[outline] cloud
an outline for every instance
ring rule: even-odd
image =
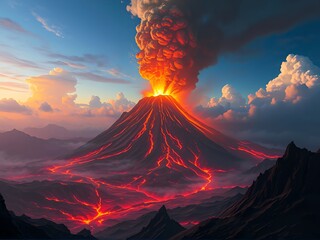
[[[47,49],[41,49],[41,51],[44,51],[47,55],[48,56],[55,59],[59,59],[68,62],[72,62],[72,63],[76,62],[78,63],[93,64],[99,67],[105,67],[107,62],[106,57],[102,55],[88,54],[84,54],[80,56],[71,56],[58,53],[49,52]]]
[[[28,99],[27,103],[33,106],[38,106],[44,102],[55,108],[60,108],[65,109],[73,107],[76,96],[75,92],[76,90],[77,79],[70,73],[60,68],[55,68],[50,71],[48,75],[43,75],[39,76],[31,77],[26,80],[30,87],[31,93],[32,91],[32,96]]]
[[[33,34],[25,29],[19,24],[8,18],[0,18],[0,27],[1,27],[7,30],[16,32],[21,33],[27,35],[33,35]]]
[[[100,115],[104,112],[103,114],[111,116],[120,112],[125,111],[134,105],[134,103],[128,100],[123,93],[119,93],[114,100],[108,100],[102,103],[98,96],[93,96],[88,104],[83,104],[79,105],[74,102],[77,96],[75,93],[77,82],[77,77],[81,76],[82,78],[87,77],[87,80],[103,82],[123,83],[127,83],[120,79],[111,79],[90,73],[80,73],[68,72],[61,68],[55,68],[50,71],[48,75],[43,75],[30,77],[26,80],[30,87],[32,94],[32,96],[28,99],[27,104],[36,108],[39,106],[41,111],[47,110],[58,109],[70,115],[86,113],[83,115]]]
[[[100,97],[96,96],[92,96],[87,108],[82,112],[82,115],[90,117],[97,116],[103,116],[116,117],[120,116],[123,112],[129,111],[135,104],[135,103],[127,99],[124,94],[121,92],[117,94],[115,99],[110,99],[102,103]]]
[[[157,77],[152,77],[162,73],[153,66],[162,61],[163,57],[170,59],[173,53],[171,49],[177,50],[182,44],[180,57],[183,61],[171,63],[170,67],[165,71],[167,75],[173,74],[165,81],[171,83],[180,91],[194,89],[198,80],[197,76],[201,70],[216,63],[221,55],[238,51],[250,42],[260,37],[283,32],[307,20],[320,18],[320,1],[316,0],[270,0],[266,1],[246,0],[241,1],[229,0],[168,0],[164,1],[156,0],[132,0],[126,9],[134,16],[138,16],[142,21],[137,28],[136,42],[141,50],[137,55],[140,71],[145,77],[151,80],[151,84],[157,84]],[[177,76],[177,69],[185,69],[180,74],[179,81],[172,81],[173,77]],[[176,42],[172,45],[172,38],[180,36]]]
[[[16,113],[27,114],[29,114],[28,115],[32,113],[32,110],[28,107],[24,105],[19,104],[17,101],[11,98],[4,98],[0,100],[0,112]]]
[[[222,88],[222,95],[219,99],[215,98],[211,98],[208,103],[208,107],[215,107],[219,105],[230,108],[235,108],[244,106],[246,101],[241,95],[241,94],[236,91],[229,83]]]
[[[229,134],[243,139],[247,139],[270,146],[285,146],[289,141],[294,140],[301,144],[311,148],[316,149],[320,147],[319,141],[320,129],[318,126],[320,121],[320,109],[317,105],[320,101],[320,71],[319,67],[315,66],[309,58],[302,56],[290,54],[282,64],[279,75],[268,83],[265,88],[260,88],[256,93],[248,95],[248,102],[243,105],[243,99],[232,91],[223,92],[220,99],[213,98],[214,102],[210,100],[206,106],[200,106],[195,109],[200,115],[213,123],[213,125]],[[238,98],[239,104],[238,106],[234,104],[234,100]],[[230,92],[233,92],[230,97]],[[223,99],[222,104],[220,100]]]
[[[136,81],[136,78],[133,77],[118,70],[119,69],[112,68],[110,69],[104,70],[104,72],[106,72],[111,75],[117,78],[129,79],[135,81]]]
[[[299,101],[304,97],[308,97],[309,89],[317,88],[320,84],[320,68],[314,65],[309,58],[302,56],[291,54],[287,56],[286,61],[281,64],[280,74],[276,78],[272,80],[266,85],[266,89],[260,89],[254,94],[248,96],[249,100],[249,104],[253,104],[255,105],[263,103],[272,104],[283,101],[295,103]]]
[[[40,69],[39,65],[31,61],[20,58],[17,57],[10,53],[2,51],[0,51],[0,60],[2,63],[3,64],[8,64],[13,65],[19,67],[27,68]]]
[[[85,65],[78,63],[69,62],[65,61],[49,61],[48,63],[60,66],[66,66],[77,69],[85,69],[86,67]]]
[[[34,12],[32,12],[33,15],[40,24],[41,22],[42,27],[47,30],[47,31],[52,33],[58,37],[59,37],[63,38],[63,34],[62,33],[59,29],[59,28],[53,25],[49,25],[46,20]]]
[[[0,89],[9,91],[22,92],[26,92],[28,90],[28,86],[26,84],[17,82],[0,82]],[[8,77],[2,74],[0,74],[0,79],[2,76],[6,77]]]
[[[123,113],[121,112],[127,111],[132,108],[135,104],[134,102],[130,101],[126,98],[122,92],[121,92],[116,95],[116,99],[112,99],[107,101],[113,108],[116,112]]]
[[[77,76],[84,80],[99,82],[106,83],[110,83],[125,84],[129,84],[130,82],[130,81],[118,78],[110,78],[103,76],[99,75],[89,72],[76,72],[78,73],[73,73]]]
[[[98,96],[92,96],[91,101],[79,103],[75,102],[77,95],[75,94],[77,82],[77,77],[74,72],[69,72],[61,68],[54,68],[48,74],[28,77],[26,81],[29,85],[31,96],[26,102],[18,103],[14,99],[6,100],[1,100],[0,107],[0,115],[1,129],[22,128],[52,123],[64,126],[71,129],[82,129],[87,127],[101,130],[105,129],[113,123],[115,119],[119,117],[124,111],[128,111],[136,104],[126,98],[123,93],[118,93],[115,98],[103,100]],[[17,112],[21,113],[18,117]]]
[[[45,102],[41,103],[41,104],[39,108],[40,111],[45,112],[53,112],[53,110],[51,106],[46,102]]]
[[[89,107],[92,108],[100,108],[102,105],[100,98],[101,97],[96,96],[92,96],[89,103]]]

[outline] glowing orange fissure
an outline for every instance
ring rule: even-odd
[[[92,183],[95,187],[96,199],[96,203],[91,203],[81,200],[75,195],[72,200],[60,199],[54,196],[47,196],[47,201],[60,202],[73,205],[76,204],[91,209],[91,213],[86,216],[78,216],[66,211],[50,208],[54,211],[57,211],[66,217],[68,220],[91,225],[95,223],[101,224],[106,218],[130,211],[138,207],[134,205],[129,205],[120,210],[115,211],[111,211],[111,206],[107,207],[103,205],[103,200],[99,193],[99,189],[103,186],[107,188],[123,189],[143,194],[148,198],[150,203],[157,203],[170,200],[173,197],[162,197],[156,196],[143,189],[143,185],[147,184],[147,179],[143,176],[135,177],[132,181],[127,184],[121,185],[114,185],[101,180],[95,179],[91,177],[86,177],[78,175],[72,173],[71,167],[88,163],[97,160],[105,160],[126,153],[132,148],[134,143],[139,140],[142,135],[146,133],[148,137],[148,149],[145,157],[150,156],[154,150],[155,138],[154,130],[155,116],[152,107],[146,115],[145,120],[141,128],[130,143],[124,148],[109,154],[100,154],[105,150],[112,145],[112,141],[102,146],[97,150],[88,153],[82,156],[74,158],[68,163],[47,168],[52,174],[61,174],[69,177],[71,181],[87,182]],[[170,112],[163,107],[160,107],[159,117],[161,123],[160,134],[163,141],[162,150],[162,154],[156,161],[156,166],[148,171],[147,176],[153,173],[158,169],[164,166],[170,169],[177,171],[181,168],[187,169],[203,180],[204,184],[182,195],[187,196],[201,191],[208,190],[213,177],[211,169],[202,167],[199,162],[200,152],[196,142],[194,142],[195,149],[184,149],[182,138],[180,139],[168,129],[164,123],[166,118],[179,122]],[[198,129],[204,130],[200,125],[179,106],[176,108]],[[193,159],[184,159],[175,149],[191,152]],[[159,97],[160,104],[163,105],[163,98]]]
[[[273,155],[265,153],[261,151],[259,151],[250,147],[248,143],[244,141],[241,141],[237,147],[229,147],[233,150],[236,150],[244,152],[250,155],[259,160],[270,159],[276,159],[282,157],[279,155]]]
[[[46,200],[55,202],[59,203],[63,203],[71,205],[77,205],[84,206],[89,208],[95,212],[92,216],[77,216],[67,212],[60,209],[51,208],[51,210],[60,212],[60,213],[64,215],[70,220],[78,222],[85,224],[89,224],[92,222],[97,220],[97,222],[101,224],[104,221],[101,218],[107,215],[109,215],[113,212],[108,211],[104,211],[102,205],[102,199],[98,190],[99,189],[95,189],[96,199],[97,197],[97,203],[90,203],[86,201],[82,200],[80,200],[77,196],[73,195],[73,201],[62,199],[61,199],[54,197],[46,197]]]

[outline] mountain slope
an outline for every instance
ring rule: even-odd
[[[0,235],[0,239],[17,238],[19,238],[20,235],[18,230],[16,226],[14,224],[11,218],[11,216],[9,212],[6,207],[5,202],[1,194],[0,195],[0,224],[1,228]]]
[[[170,96],[145,97],[129,112],[124,114],[108,129],[67,157],[65,164],[54,168],[55,173],[71,171],[76,174],[93,172],[94,176],[102,179],[109,184],[125,186],[136,189],[142,189],[154,194],[162,196],[185,194],[205,189],[211,184],[214,173],[238,169],[252,164],[252,157],[240,158],[235,146],[237,142],[200,122],[185,111],[174,98]]]
[[[294,143],[290,143],[288,146],[284,156],[277,161],[276,165],[259,176],[248,190],[243,198],[221,214],[219,218],[208,220],[191,229],[176,236],[174,239],[232,239],[236,238],[257,239],[316,239],[320,238],[320,207],[319,203],[320,199],[320,177],[319,173],[320,167],[320,154],[297,148]]]
[[[163,240],[168,239],[178,233],[186,229],[181,226],[181,225],[172,219],[171,219],[167,213],[165,206],[162,206],[158,212],[152,220],[151,218],[151,220],[147,226],[143,228],[140,232],[127,239],[130,240],[142,240],[146,239],[151,240]]]
[[[1,225],[0,234],[0,239],[90,239],[94,240],[95,238],[86,230],[81,231],[79,234],[75,235],[71,234],[68,228],[62,224],[57,224],[51,221],[44,219],[32,219],[25,215],[21,216],[16,216],[8,211],[6,207],[5,202],[1,194],[0,195],[0,227]]]

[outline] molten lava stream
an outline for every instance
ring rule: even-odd
[[[163,151],[163,156],[158,159],[156,167],[149,170],[148,175],[149,175],[156,170],[160,168],[163,161],[167,160],[166,167],[179,171],[179,169],[174,166],[182,167],[188,169],[196,174],[200,178],[204,179],[205,184],[198,189],[194,190],[190,193],[185,193],[184,196],[187,196],[201,190],[206,190],[208,186],[212,180],[212,175],[210,170],[201,167],[198,162],[200,152],[198,147],[196,143],[194,144],[199,153],[195,154],[192,150],[188,149],[194,156],[194,161],[184,161],[182,156],[181,156],[175,151],[173,146],[175,146],[182,151],[183,146],[181,140],[180,140],[172,134],[164,123],[165,122],[165,118],[169,118],[173,119],[169,111],[163,111],[164,107],[160,107],[160,123],[161,128],[160,130],[161,134],[164,144],[162,147]],[[164,103],[161,97],[161,105]],[[169,139],[171,140],[172,144],[169,144]],[[168,140],[167,135],[169,138]]]
[[[101,197],[98,189],[95,189],[96,199],[97,197],[97,201],[96,203],[92,203],[82,200],[80,200],[77,196],[73,195],[73,200],[75,201],[72,201],[61,199],[54,197],[46,197],[47,201],[52,201],[58,203],[62,203],[72,205],[77,205],[88,208],[95,214],[91,215],[82,216],[80,215],[74,215],[60,209],[51,208],[50,210],[57,211],[66,216],[68,221],[74,221],[89,225],[91,223],[95,221],[102,223],[103,219],[102,220],[103,217],[111,214],[113,212],[103,210],[102,202],[102,198]]]
[[[260,160],[269,159],[276,159],[282,157],[279,155],[270,155],[260,151],[258,151],[248,146],[238,145],[240,146],[234,147],[230,147],[230,149],[235,150],[241,151],[247,153],[255,158]]]
[[[72,181],[82,183],[91,183],[95,190],[95,200],[85,200],[74,193],[71,199],[62,199],[55,196],[48,196],[45,200],[55,203],[63,203],[72,206],[77,206],[88,210],[87,214],[78,215],[66,210],[44,206],[51,211],[55,211],[66,217],[68,220],[94,226],[101,223],[107,219],[122,216],[133,211],[152,206],[157,203],[164,202],[174,199],[174,196],[159,196],[148,191],[149,177],[153,174],[157,176],[156,170],[163,168],[167,168],[178,173],[183,177],[191,182],[196,178],[201,180],[201,184],[180,195],[185,197],[204,190],[208,190],[212,180],[212,171],[202,166],[199,162],[201,153],[196,141],[188,141],[189,146],[184,146],[186,140],[180,138],[171,125],[172,122],[190,134],[192,126],[199,130],[196,120],[194,120],[178,106],[174,105],[178,110],[178,114],[168,107],[168,101],[171,104],[175,103],[171,97],[165,98],[161,97],[151,99],[152,103],[151,107],[144,112],[140,117],[136,113],[126,117],[116,125],[121,129],[117,131],[113,129],[110,130],[113,137],[107,140],[105,144],[98,149],[85,154],[82,156],[72,158],[69,162],[48,168],[52,175],[68,177],[68,181]],[[129,183],[111,184],[105,180],[99,179],[89,176],[84,176],[72,172],[72,168],[95,161],[100,161],[122,156],[132,150],[137,142],[146,139],[148,146],[144,155],[144,160],[149,167],[152,163],[152,159],[160,152],[159,156],[152,167],[148,169],[146,175],[136,175]],[[123,190],[123,192],[134,192],[139,194],[143,194],[144,198],[140,204],[129,202],[118,204],[121,207],[115,211],[110,203],[106,204],[107,199],[103,199],[101,195],[101,191],[109,191],[112,190]],[[140,121],[138,127],[133,130],[134,134],[130,141],[120,144],[116,142],[118,138],[122,140],[123,135],[132,125],[131,120]],[[188,127],[184,126],[181,116],[185,117],[192,124]],[[154,148],[157,144],[160,148]],[[153,106],[156,102],[157,107]],[[143,109],[139,107],[137,109]]]

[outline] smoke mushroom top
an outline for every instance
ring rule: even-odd
[[[154,95],[164,94],[177,95],[189,92],[195,88],[200,70],[216,63],[218,56],[223,53],[236,51],[244,45],[260,36],[281,32],[308,18],[320,17],[320,0],[272,0],[266,1],[244,0],[235,1],[231,0],[220,1],[216,0],[131,0],[131,4],[127,6],[127,10],[142,20],[137,27],[136,42],[140,50],[136,56],[140,65],[139,70],[142,77],[150,81]]]

